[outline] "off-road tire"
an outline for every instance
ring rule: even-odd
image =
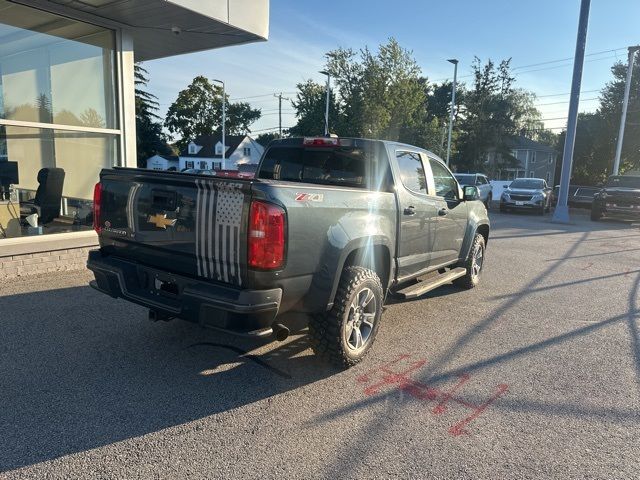
[[[596,207],[592,207],[590,215],[590,219],[593,221],[599,221],[602,217],[602,211]]]
[[[384,294],[380,279],[374,271],[358,266],[352,266],[344,268],[336,293],[332,309],[326,313],[312,316],[309,321],[309,332],[312,348],[315,354],[337,366],[346,369],[359,363],[367,354],[374,342],[378,330],[383,309]],[[373,327],[368,340],[361,351],[356,352],[352,351],[344,339],[343,330],[345,323],[349,321],[350,307],[356,295],[365,288],[370,289],[375,297],[376,305]]]
[[[482,258],[484,261],[485,247],[485,242],[484,238],[481,234],[476,233],[467,259],[459,264],[458,266],[466,268],[466,274],[463,276],[453,281],[454,285],[466,289],[471,289],[475,287],[479,284],[481,271],[476,275],[473,270],[475,257],[478,248],[482,249]]]
[[[489,194],[486,201],[485,202],[485,206],[487,210],[489,210],[491,205],[492,200],[492,196],[493,195]]]

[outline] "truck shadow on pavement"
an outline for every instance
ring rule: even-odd
[[[146,309],[100,295],[87,287],[74,287],[0,297],[2,312],[0,319],[0,472],[7,471],[139,436],[240,407],[333,375],[338,372],[306,352],[309,346],[305,336],[292,336],[288,341],[273,345],[263,354],[255,352],[265,343],[232,337],[181,321],[153,323],[146,320]]]

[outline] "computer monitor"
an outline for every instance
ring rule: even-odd
[[[9,185],[14,185],[19,184],[18,163],[14,161],[0,161],[0,185],[4,186],[9,187]]]

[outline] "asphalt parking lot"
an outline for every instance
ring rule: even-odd
[[[364,363],[346,372],[335,371],[313,357],[303,331],[282,343],[262,344],[221,335],[184,322],[150,323],[144,309],[99,294],[87,287],[88,272],[65,273],[0,282],[0,473],[11,478],[640,478],[640,226],[610,221],[591,223],[586,216],[574,216],[573,226],[553,225],[547,217],[494,213],[482,286],[469,292],[446,286],[416,301],[388,304],[377,342]]]

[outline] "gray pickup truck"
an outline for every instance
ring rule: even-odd
[[[180,318],[243,335],[287,337],[292,320],[306,318],[314,352],[345,368],[361,361],[376,337],[387,293],[410,299],[451,281],[467,289],[478,284],[489,234],[489,219],[475,186],[461,188],[447,167],[432,153],[409,145],[366,139],[315,137],[273,141],[264,152],[255,179],[223,178],[194,174],[122,168],[103,170],[95,188],[94,227],[99,232],[100,249],[90,252],[88,266],[96,276],[91,285],[97,290],[147,307],[152,320]]]

